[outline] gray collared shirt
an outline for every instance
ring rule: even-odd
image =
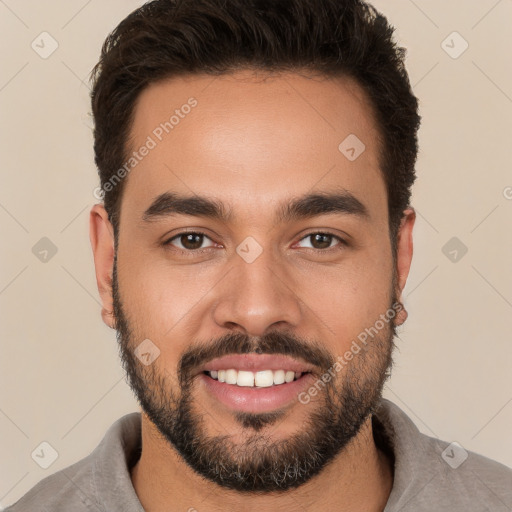
[[[394,479],[392,491],[384,512],[512,512],[512,469],[472,452],[467,452],[460,446],[438,440],[422,434],[407,415],[392,402],[382,399],[378,412],[373,417],[374,436],[378,445],[394,459]],[[101,442],[91,454],[78,462],[42,480],[5,512],[145,512],[131,483],[130,468],[137,462],[141,448],[141,413],[131,413],[117,420],[109,429]]]

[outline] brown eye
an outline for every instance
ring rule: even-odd
[[[319,249],[325,249],[330,247],[333,238],[331,235],[319,233],[318,234],[310,235],[311,237],[313,247]]]
[[[328,249],[335,248],[336,244],[333,245],[333,241],[339,241],[338,245],[341,246],[347,245],[345,241],[338,236],[330,233],[319,232],[315,233],[311,233],[302,238],[301,242],[305,240],[309,240],[310,242],[309,246],[304,246],[302,247],[310,248],[322,251]]]
[[[204,249],[203,244],[206,239],[211,240],[205,234],[198,232],[184,232],[176,235],[164,243],[164,246],[173,246],[180,250],[189,252],[201,249]]]
[[[192,250],[199,249],[203,242],[203,235],[194,233],[183,235],[180,236],[180,241],[183,247],[187,249]]]

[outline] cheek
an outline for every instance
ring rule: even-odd
[[[128,314],[137,333],[146,337],[169,341],[191,321],[197,322],[196,313],[202,306],[200,299],[206,296],[211,288],[214,281],[213,272],[209,274],[200,270],[200,265],[188,265],[173,266],[162,257],[156,257],[147,252],[138,251],[135,247],[134,250],[119,251],[118,262],[118,276],[120,292],[124,310]]]
[[[368,280],[354,276],[354,279],[347,278],[344,282],[334,286],[331,281],[329,287],[331,291],[327,294],[319,293],[317,286],[316,296],[312,302],[316,307],[320,316],[336,335],[340,339],[346,340],[347,337],[354,336],[375,322],[389,307],[389,281],[379,283],[374,280]]]
[[[328,328],[330,332],[329,336],[334,336],[339,347],[337,351],[342,351],[364,330],[375,324],[376,320],[389,309],[391,300],[392,268],[391,256],[386,257],[386,251],[381,251],[382,256],[377,252],[373,255],[353,259],[349,264],[335,268],[325,269],[309,273],[309,282],[314,282],[314,286],[301,286],[303,297],[308,297],[308,304]]]

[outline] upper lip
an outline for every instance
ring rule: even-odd
[[[244,354],[242,355],[234,354],[213,359],[200,368],[198,374],[205,371],[234,369],[239,370],[256,372],[266,370],[285,370],[304,373],[311,372],[315,369],[313,366],[302,361],[287,356],[276,354]]]

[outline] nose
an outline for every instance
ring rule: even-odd
[[[291,275],[290,268],[269,250],[264,250],[253,262],[246,261],[237,254],[233,255],[232,267],[227,276],[219,284],[213,314],[214,320],[220,328],[233,330],[241,330],[251,336],[262,336],[267,330],[277,328],[294,328],[300,324],[303,313],[298,285]]]

